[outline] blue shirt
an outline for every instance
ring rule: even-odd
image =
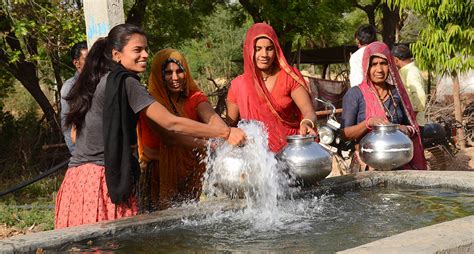
[[[366,107],[364,98],[360,89],[358,86],[356,86],[349,89],[346,93],[343,98],[342,107],[343,108],[342,117],[343,120],[341,124],[342,128],[357,125],[365,120],[365,111]],[[400,97],[396,88],[392,86],[391,92],[394,102],[395,100],[396,108],[390,97],[384,102],[385,106],[390,112],[388,119],[391,123],[398,124],[408,124],[409,122],[404,111],[403,105]]]

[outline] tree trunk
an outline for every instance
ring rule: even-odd
[[[129,12],[126,19],[126,23],[128,23],[136,25],[140,27],[142,26],[146,11],[147,1],[148,0],[136,0]]]
[[[63,85],[63,82],[61,74],[61,69],[60,67],[61,65],[59,57],[59,52],[55,51],[51,52],[50,51],[52,66],[56,82],[57,89],[55,92],[55,99],[54,103],[58,105],[60,105],[60,96],[61,98],[60,92]]]
[[[461,107],[462,108],[460,97],[460,86],[458,76],[456,72],[452,72],[453,84],[453,95],[455,119],[460,123],[463,123]],[[465,142],[464,133],[462,126],[461,127],[457,129],[456,142],[461,149],[466,148]]]
[[[368,18],[369,24],[373,25],[374,27],[376,26],[375,21],[375,11],[379,4],[380,4],[381,0],[375,0],[370,4],[363,6],[359,4],[357,0],[353,0],[353,6],[362,10],[366,13]]]
[[[39,80],[36,74],[36,68],[33,63],[23,61],[16,64],[17,65],[10,64],[8,69],[21,83],[33,97],[40,107],[45,115],[48,122],[53,129],[58,131],[61,130],[59,122],[57,118],[56,113],[54,109],[46,96],[40,87]]]
[[[383,25],[382,34],[383,42],[389,46],[389,48],[392,48],[395,43],[396,39],[396,33],[398,24],[400,20],[399,13],[399,8],[392,8],[393,10],[386,4],[382,4],[382,11],[383,15],[382,20],[382,27]]]

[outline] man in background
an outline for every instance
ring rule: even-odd
[[[392,52],[403,83],[406,89],[408,94],[414,110],[416,114],[416,119],[419,126],[422,127],[425,125],[426,121],[424,112],[426,104],[426,94],[424,90],[424,80],[422,76],[420,71],[412,59],[412,55],[408,46],[401,44],[393,47]]]
[[[351,55],[349,62],[350,66],[350,71],[349,75],[350,83],[351,87],[359,85],[362,82],[364,74],[362,68],[362,58],[364,53],[365,47],[376,40],[376,30],[374,26],[369,24],[364,24],[359,27],[355,33],[355,38],[359,49]]]
[[[71,138],[71,128],[65,128],[65,119],[66,115],[69,111],[69,107],[68,103],[65,99],[76,82],[82,69],[84,65],[88,50],[86,42],[79,42],[74,45],[71,49],[70,54],[72,61],[72,63],[75,67],[76,71],[73,77],[65,81],[62,87],[60,92],[61,100],[60,99],[61,105],[61,123],[63,131],[64,138],[67,146],[71,154],[74,150],[74,144]]]

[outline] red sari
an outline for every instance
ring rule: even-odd
[[[287,63],[275,32],[271,26],[263,23],[256,23],[247,32],[243,47],[244,67],[244,73],[233,80],[230,87],[227,101],[237,104],[241,119],[250,120],[257,120],[263,122],[268,130],[269,138],[269,147],[271,151],[276,152],[280,151],[286,144],[286,137],[289,135],[294,135],[299,133],[299,124],[302,118],[301,112],[291,97],[291,92],[302,86],[309,92],[309,89],[300,72]],[[270,92],[266,87],[261,75],[254,61],[254,47],[257,39],[263,37],[267,38],[273,42],[276,53],[275,64],[278,64],[280,70],[278,74],[274,89]]]
[[[375,116],[382,117],[388,120],[380,100],[374,92],[375,90],[374,86],[368,76],[369,64],[372,56],[378,56],[387,60],[389,65],[389,75],[386,81],[389,85],[395,86],[399,94],[407,117],[411,126],[415,129],[415,133],[410,137],[413,142],[414,148],[414,157],[405,167],[405,169],[411,169],[426,170],[427,166],[422,144],[420,130],[416,121],[416,116],[405,88],[402,82],[390,51],[387,45],[381,42],[373,42],[366,47],[363,57],[362,66],[365,73],[363,81],[359,86],[359,87],[363,94],[366,106],[365,112],[366,122],[370,118]]]

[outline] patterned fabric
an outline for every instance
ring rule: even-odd
[[[135,198],[131,198],[126,202],[119,205],[113,204],[109,196],[105,178],[105,168],[91,163],[75,167],[68,169],[57,195],[55,210],[55,227],[56,229],[116,219],[136,215],[138,211]]]
[[[286,136],[299,133],[299,123],[302,118],[301,113],[297,106],[291,98],[291,92],[301,86],[309,92],[309,88],[300,72],[288,64],[285,58],[276,34],[272,27],[263,23],[256,23],[247,32],[243,47],[244,67],[244,74],[239,76],[232,81],[228,96],[229,101],[236,103],[239,109],[240,119],[251,120],[257,120],[263,122],[268,129],[269,137],[269,147],[271,151],[276,152],[282,149],[286,142]],[[267,89],[261,75],[256,66],[254,60],[254,49],[257,38],[266,37],[273,42],[276,52],[276,56],[275,60],[280,69],[274,88],[271,92]]]
[[[140,179],[142,192],[145,196],[140,197],[140,203],[146,203],[148,198],[151,202],[152,210],[169,208],[174,204],[189,200],[198,200],[201,190],[201,178],[205,170],[205,165],[201,164],[197,153],[188,149],[175,146],[169,146],[162,142],[157,134],[153,133],[152,129],[147,125],[146,116],[141,114],[137,128],[138,136],[139,154],[141,166],[142,174],[149,176],[149,179]],[[183,68],[186,74],[186,84],[180,100],[174,104],[179,116],[189,118],[193,120],[200,121],[196,106],[203,102],[208,102],[208,99],[195,83],[192,77],[186,60],[181,53],[173,49],[163,49],[154,56],[149,79],[148,89],[151,95],[171,112],[173,112],[173,104],[170,100],[163,78],[163,64],[172,59],[173,62],[178,61]],[[147,154],[146,151],[152,150],[153,154]],[[144,211],[150,206],[145,204]]]
[[[387,119],[383,106],[375,92],[374,86],[369,78],[370,59],[374,56],[382,57],[388,61],[389,69],[389,75],[386,81],[389,85],[395,86],[399,94],[407,117],[412,127],[416,130],[415,134],[411,137],[414,147],[414,156],[411,162],[406,165],[407,169],[427,170],[427,167],[422,144],[420,130],[408,95],[402,82],[390,51],[387,45],[381,42],[373,42],[366,47],[362,63],[363,69],[365,74],[363,82],[359,85],[366,103],[366,113],[365,111],[366,122],[370,117],[379,116]]]

